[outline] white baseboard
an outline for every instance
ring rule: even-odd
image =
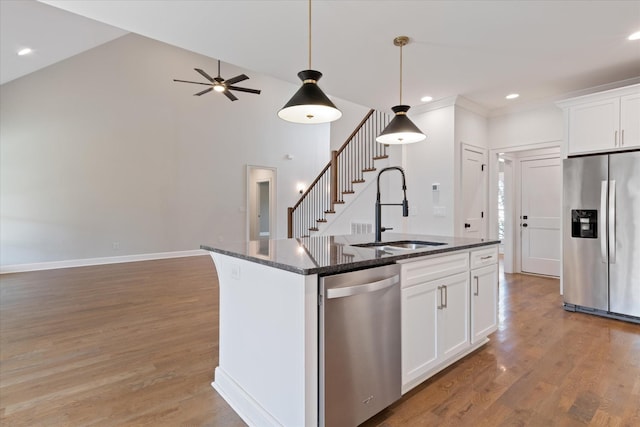
[[[199,249],[197,250],[167,252],[130,255],[110,257],[93,258],[69,260],[24,264],[0,266],[0,274],[35,271],[86,266],[133,262],[173,258],[208,255],[209,251]]]
[[[211,384],[212,386],[244,421],[251,427],[258,426],[281,427],[282,425],[263,408],[248,394],[222,369],[219,366],[215,368],[215,380]]]

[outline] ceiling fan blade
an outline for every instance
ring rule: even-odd
[[[250,93],[256,94],[260,94],[261,92],[261,90],[245,88],[241,87],[231,86],[227,86],[227,89],[232,90]]]
[[[213,83],[214,81],[215,80],[206,73],[206,72],[201,69],[197,68],[194,68],[194,70],[201,74],[204,77],[208,80]]]
[[[235,83],[249,79],[249,77],[244,74],[243,74],[236,76],[226,80],[223,82],[227,85],[232,85]]]
[[[226,90],[223,92],[225,96],[227,96],[231,101],[235,101],[239,98],[236,97],[231,93],[227,90]]]
[[[187,81],[183,80],[173,79],[174,82],[180,82],[196,84],[211,86],[211,84],[209,83],[196,82],[192,81]]]
[[[213,90],[213,87],[211,87],[209,88],[204,90],[198,93],[194,94],[194,96],[200,96]]]

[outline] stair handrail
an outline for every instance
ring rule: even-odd
[[[375,109],[370,109],[354,130],[340,147],[338,150],[331,150],[331,159],[314,180],[301,195],[295,205],[287,209],[287,234],[289,238],[293,238],[294,218],[294,213],[311,193],[322,178],[323,185],[327,185],[327,179],[325,175],[330,168],[332,170],[328,179],[330,197],[329,195],[328,209],[323,212],[325,214],[334,212],[335,203],[345,203],[338,200],[338,157],[350,144],[356,137],[374,113]],[[311,221],[326,222],[326,220],[317,217]],[[309,230],[318,231],[315,226]],[[321,202],[322,205],[326,206],[326,202]],[[317,198],[319,196],[313,195]]]
[[[355,129],[338,150],[335,150],[338,155],[344,150],[366,122],[371,116],[375,110],[371,108],[369,111],[357,126]],[[291,209],[295,211],[296,208],[301,204],[303,200],[319,180],[324,173],[329,169],[332,163],[333,162],[329,161],[312,183],[303,193],[300,197],[298,201]]]

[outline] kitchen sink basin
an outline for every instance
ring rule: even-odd
[[[360,244],[355,244],[351,246],[359,247],[372,248],[384,250],[417,250],[429,248],[436,246],[445,245],[445,243],[439,242],[424,241],[412,240],[401,240],[403,241],[381,242],[366,243]]]

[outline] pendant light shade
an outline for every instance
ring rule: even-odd
[[[298,77],[302,80],[303,85],[278,113],[279,117],[284,120],[296,123],[311,124],[315,124],[331,122],[340,118],[342,114],[320,88],[317,83],[322,76],[321,72],[311,69],[311,0],[308,0],[308,26],[309,30],[308,41],[309,56],[308,60],[309,64],[309,68],[298,73]]]
[[[402,104],[402,47],[408,43],[409,38],[405,36],[399,36],[394,39],[394,45],[400,47],[400,104],[391,108],[395,115],[390,122],[376,139],[377,142],[385,144],[406,144],[418,142],[426,139],[426,135],[411,121],[407,115],[410,106]]]
[[[311,124],[324,123],[334,121],[340,118],[342,114],[328,97],[323,92],[317,84],[317,82],[322,76],[321,72],[314,70],[305,70],[298,73],[298,77],[302,80],[303,84],[284,107],[278,112],[278,116],[282,119],[290,122]]]
[[[391,108],[395,115],[394,117],[390,122],[376,139],[377,142],[385,144],[405,144],[417,142],[424,140],[426,137],[420,130],[407,116],[407,111],[411,108],[406,105],[398,105]]]

